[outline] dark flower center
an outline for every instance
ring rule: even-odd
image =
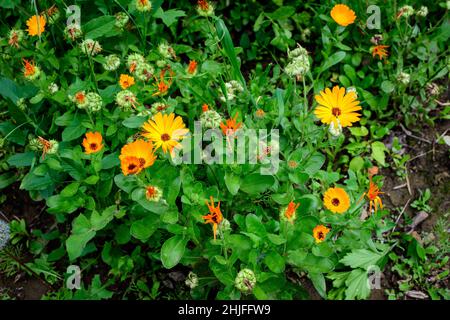
[[[331,202],[334,206],[339,206],[340,202],[339,199],[335,198],[333,198]]]
[[[90,146],[91,150],[96,150],[97,148],[98,147],[96,143],[91,143]]]
[[[140,167],[143,167],[144,166],[146,162],[144,158],[139,158],[139,163]]]
[[[161,135],[161,140],[166,141],[170,140],[170,135],[166,133],[165,133]]]
[[[128,170],[131,172],[136,170],[137,168],[138,167],[134,164],[130,164],[128,167]]]
[[[324,235],[323,232],[320,231],[317,236],[319,240],[323,240],[324,239]]]
[[[336,117],[341,115],[341,111],[340,108],[337,107],[332,109],[332,114]]]

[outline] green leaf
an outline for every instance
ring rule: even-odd
[[[226,172],[224,178],[226,187],[232,195],[236,195],[238,193],[240,186],[240,177],[232,173]]]
[[[255,234],[261,237],[263,237],[267,234],[266,230],[259,217],[254,214],[248,214],[245,218],[247,232]]]
[[[354,268],[367,268],[372,265],[376,265],[377,262],[382,258],[384,254],[371,251],[364,249],[356,249],[344,256],[340,261],[342,263],[347,266]]]
[[[72,224],[72,233],[66,241],[66,247],[67,251],[70,261],[72,261],[79,257],[82,253],[88,242],[95,236],[96,232],[91,228],[91,224],[88,218],[82,214],[75,218]]]
[[[274,251],[271,251],[265,256],[264,261],[271,271],[275,273],[280,273],[284,271],[285,267],[285,262],[283,258],[278,252]]]
[[[96,211],[93,211],[93,212],[90,218],[90,222],[93,230],[98,231],[106,227],[106,226],[114,217],[114,215],[117,211],[116,205],[113,205],[107,208],[100,214]]]
[[[345,293],[346,295],[346,299],[350,300],[354,300],[355,298],[364,299],[368,298],[370,294],[370,287],[368,283],[368,276],[367,271],[360,269],[354,269],[349,275],[345,282],[347,286]]]
[[[78,182],[72,182],[63,189],[60,194],[64,197],[70,197],[74,196],[77,192],[80,185],[80,183]]]
[[[102,37],[107,37],[116,36],[118,32],[114,31],[115,17],[111,16],[100,16],[102,17],[95,18],[91,20],[83,26],[83,30],[85,34],[85,38],[90,39],[96,39]]]
[[[349,129],[354,136],[360,136],[358,137],[367,136],[369,132],[367,128],[363,126],[359,127],[349,127]]]
[[[129,118],[125,119],[122,123],[125,127],[134,129],[137,128],[141,127],[144,123],[146,119],[146,117],[138,116],[132,116]]]
[[[274,184],[275,180],[273,176],[269,175],[261,175],[257,173],[253,173],[244,177],[241,182],[240,189],[245,192],[249,194],[254,195],[259,194],[264,192]]]
[[[321,72],[325,71],[330,68],[336,64],[340,62],[345,58],[346,54],[344,51],[339,51],[333,54],[325,60],[324,64],[322,65]]]
[[[164,24],[168,27],[169,27],[178,20],[179,16],[180,17],[186,16],[185,12],[181,10],[173,9],[172,9],[165,11],[164,12],[162,8],[160,8],[155,12],[154,17],[159,18],[161,18]]]
[[[35,157],[35,153],[33,152],[27,152],[25,153],[19,153],[15,154],[8,158],[8,161],[7,159],[8,164],[14,167],[24,167],[31,166]]]
[[[185,251],[185,248],[187,243],[187,239],[180,235],[176,235],[171,238],[165,241],[161,248],[161,260],[163,265],[166,269],[170,269],[177,265],[181,259]]]
[[[44,190],[46,189],[54,183],[48,173],[42,176],[38,176],[30,172],[23,179],[20,186],[20,189],[31,191],[32,190]]]
[[[316,152],[309,157],[307,161],[303,166],[303,167],[302,171],[310,175],[311,176],[318,172],[323,165],[325,161],[325,157],[323,154]]]
[[[387,80],[386,80],[381,83],[381,89],[386,93],[390,93],[394,91],[395,87],[395,86],[391,81]]]
[[[312,272],[308,273],[308,276],[312,282],[315,288],[321,297],[325,299],[327,298],[326,289],[326,284],[325,279],[322,273],[310,273]]]
[[[7,172],[5,173],[0,175],[0,189],[2,189],[15,182],[19,177],[13,172]]]
[[[355,156],[350,162],[349,167],[352,171],[356,172],[362,170],[364,166],[364,159],[360,156]]]
[[[148,240],[151,236],[157,229],[159,225],[159,216],[158,216],[154,214],[148,214],[146,217],[140,220],[134,221],[131,226],[130,233],[133,237],[142,241],[144,241]]]
[[[74,119],[68,127],[66,127],[62,133],[62,137],[64,141],[71,141],[77,139],[82,136],[86,132],[86,128],[82,126],[81,125],[80,121],[76,119]]]
[[[387,149],[383,143],[379,141],[376,141],[371,144],[372,154],[373,159],[375,159],[380,165],[384,167],[386,165],[385,160],[385,151],[387,151]]]

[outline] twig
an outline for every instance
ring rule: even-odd
[[[393,190],[396,190],[401,189],[407,186],[407,183],[404,183],[404,184],[393,187]]]
[[[406,176],[406,181],[409,194],[412,196],[412,192],[409,180],[408,170],[406,166],[405,167]]]
[[[395,225],[392,230],[391,233],[393,233],[395,229],[396,228],[400,218],[403,214],[412,198],[409,198],[406,203],[405,205],[398,216],[395,222]]]
[[[436,99],[434,99],[435,102],[441,106],[449,106],[450,104],[450,102],[446,102],[446,103],[441,102]]]
[[[426,152],[418,155],[408,160],[407,161],[407,162],[411,162],[411,161],[424,156],[433,151],[434,150],[430,150]]]
[[[429,144],[431,144],[431,141],[428,140],[417,136],[412,134],[411,131],[407,130],[403,125],[403,124],[400,123],[400,126],[406,135],[412,138],[425,142]]]

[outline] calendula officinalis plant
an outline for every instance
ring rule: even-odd
[[[173,298],[200,299],[306,299],[310,297],[297,279],[307,279],[323,299],[367,299],[395,250],[409,246],[408,253],[422,261],[424,248],[417,240],[395,231],[397,214],[384,205],[383,170],[390,166],[390,151],[383,141],[393,128],[448,119],[450,108],[436,99],[448,81],[449,1],[404,5],[399,2],[374,2],[380,10],[379,27],[370,27],[366,1],[303,1],[243,2],[119,0],[79,2],[78,11],[64,1],[22,1],[2,2],[0,17],[0,191],[15,183],[34,200],[46,205],[39,218],[46,224],[32,230],[24,222],[0,216],[0,247],[11,255],[18,246],[33,257],[26,266],[51,287],[44,299]],[[67,289],[67,266],[78,265],[92,281],[81,280],[81,290]],[[161,288],[161,275],[170,270],[182,271],[186,280],[171,292]],[[448,298],[448,290],[437,290],[434,297]],[[0,268],[8,259],[0,256]]]

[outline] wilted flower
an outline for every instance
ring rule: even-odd
[[[6,247],[7,244],[10,238],[10,229],[9,224],[4,221],[0,219],[0,250]]]
[[[402,83],[404,85],[408,85],[410,81],[410,75],[402,71],[402,72],[399,73],[396,78],[398,82]]]
[[[245,294],[248,294],[252,292],[256,284],[256,277],[253,271],[252,270],[245,268],[247,269],[242,269],[238,274],[235,279],[235,285],[238,290]]]
[[[39,139],[37,138],[33,138],[31,139],[30,140],[28,146],[31,151],[38,151],[42,150],[42,145]]]
[[[339,136],[342,132],[343,131],[342,126],[339,119],[338,118],[335,125],[335,122],[331,122],[329,128],[329,133],[335,137]]]
[[[260,119],[264,118],[266,113],[265,112],[264,110],[260,108],[261,109],[257,109],[255,112],[255,114],[256,118]]]
[[[227,97],[226,99],[222,92],[219,98],[220,98],[221,101],[226,102],[227,98],[229,100],[234,100],[236,97],[238,92],[239,93],[244,91],[243,87],[239,82],[235,80],[228,81],[230,82],[225,83]]]
[[[161,42],[158,47],[158,51],[161,56],[166,59],[174,58],[176,57],[175,52],[171,46],[165,42]]]
[[[58,85],[55,83],[53,82],[49,84],[48,89],[51,94],[55,94],[59,89]]]
[[[102,48],[98,41],[90,39],[85,39],[80,45],[82,52],[88,55],[94,56],[102,51]]]
[[[289,62],[285,68],[285,72],[288,76],[292,77],[296,77],[299,79],[304,75],[310,70],[310,64],[307,51],[302,47],[298,44],[298,48],[288,52],[288,56]]]
[[[34,80],[38,78],[41,73],[41,72],[40,68],[35,65],[34,62],[31,62],[25,59],[23,59],[24,67],[24,75],[27,80]]]
[[[148,201],[158,202],[161,199],[162,195],[162,191],[156,186],[147,186],[146,188],[146,192],[145,194]]]
[[[47,154],[55,154],[57,153],[59,148],[59,144],[56,140],[52,139],[50,141],[49,139],[50,146],[47,151]]]
[[[136,77],[140,80],[145,82],[149,81],[153,77],[155,70],[153,66],[147,63],[141,63],[137,65],[135,72]]]
[[[21,30],[16,29],[12,29],[8,34],[8,44],[17,48],[19,48],[19,43],[23,40],[24,36],[24,32]]]
[[[147,0],[135,0],[136,8],[138,11],[142,12],[146,12],[151,11],[152,5],[151,1]]]
[[[203,128],[218,128],[223,120],[222,116],[216,111],[212,109],[210,109],[203,112],[200,117],[200,121],[202,125]]]
[[[206,0],[199,0],[198,2],[197,11],[200,16],[208,17],[214,15],[214,9],[213,5]]]
[[[86,95],[86,97],[88,102],[87,109],[88,110],[92,112],[96,112],[100,110],[101,110],[103,103],[101,96],[99,94],[92,92],[91,92]]]
[[[103,68],[108,71],[115,71],[120,65],[120,59],[117,55],[113,54],[106,56],[106,60],[105,63],[102,64]]]
[[[414,10],[412,6],[406,5],[402,7],[401,7],[397,16],[397,18],[400,18],[402,16],[406,18],[407,18],[413,15],[414,14]]]
[[[191,289],[193,289],[197,287],[198,285],[198,278],[197,274],[196,274],[191,271],[188,275],[185,281],[185,284]]]
[[[123,90],[116,94],[116,102],[121,108],[125,110],[129,110],[136,107],[136,101],[137,103],[136,96],[131,91],[127,90]]]
[[[287,221],[293,224],[296,218],[296,211],[300,205],[300,203],[297,203],[297,204],[292,201],[291,200],[287,207],[283,208],[282,209],[280,212],[280,220],[285,221]]]
[[[120,29],[124,28],[127,23],[128,23],[129,19],[128,15],[126,13],[122,12],[117,12],[119,13],[115,14],[115,26]]]
[[[372,55],[374,58],[377,54],[380,60],[382,60],[382,59],[387,57],[388,55],[388,53],[387,48],[390,46],[382,45],[377,45],[373,47],[372,48]]]
[[[421,7],[416,13],[417,16],[422,17],[426,17],[428,14],[428,8],[425,6],[421,6]]]
[[[127,66],[129,69],[130,73],[132,73],[136,70],[137,66],[145,62],[145,61],[144,57],[140,54],[136,53],[132,53],[134,54],[130,54],[127,59]]]
[[[48,19],[48,21],[50,25],[55,23],[60,17],[61,15],[59,10],[57,6],[56,8],[56,5],[52,5],[49,9],[45,10],[47,11],[45,12]]]
[[[439,86],[435,83],[428,83],[426,86],[426,90],[428,95],[431,96],[438,96],[440,94],[440,90]]]
[[[64,34],[67,40],[68,39],[69,39],[73,41],[81,37],[83,33],[79,25],[75,24],[69,24],[64,30]]]
[[[198,63],[194,60],[191,60],[189,63],[188,67],[187,68],[187,73],[192,74],[190,75],[195,75],[197,72],[197,67]]]

